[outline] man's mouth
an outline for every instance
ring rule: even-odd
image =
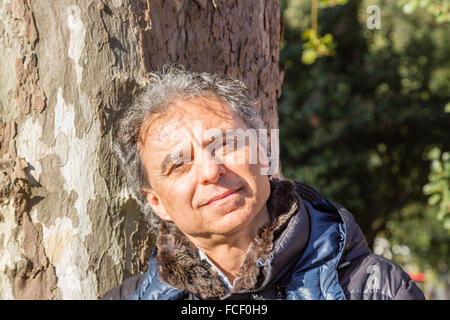
[[[211,198],[209,201],[202,205],[203,206],[205,206],[210,204],[217,203],[226,199],[232,196],[241,190],[241,188],[233,190],[229,190]]]

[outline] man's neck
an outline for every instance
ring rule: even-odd
[[[225,240],[222,238],[220,242],[212,241],[202,241],[202,239],[194,239],[188,236],[191,241],[197,248],[202,250],[209,258],[227,277],[231,283],[239,276],[241,265],[245,258],[250,244],[256,236],[259,229],[270,222],[270,218],[266,204],[248,228],[238,233],[234,234]]]

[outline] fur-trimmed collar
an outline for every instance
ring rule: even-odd
[[[224,284],[208,262],[200,259],[198,250],[178,228],[174,223],[162,221],[160,226],[156,244],[158,248],[156,260],[161,267],[160,272],[160,279],[178,289],[188,291],[203,299],[210,299],[223,297],[227,292]],[[268,209],[271,219],[271,225],[260,229],[257,236],[250,245],[248,251],[240,269],[240,276],[235,285],[233,292],[254,288],[261,284],[264,280],[265,275],[262,268],[257,266],[258,259],[267,260],[273,249],[274,241],[286,225],[289,220],[298,208],[298,199],[295,193],[295,183],[290,180],[270,179],[271,194],[267,202]]]

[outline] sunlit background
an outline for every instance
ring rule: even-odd
[[[284,29],[280,61],[285,74],[279,106],[281,151],[281,162],[284,176],[312,185],[328,198],[345,206],[353,213],[373,251],[390,259],[404,268],[422,289],[428,299],[450,299],[450,261],[449,257],[450,231],[450,30],[449,1],[427,0],[377,1],[323,0],[281,0]]]

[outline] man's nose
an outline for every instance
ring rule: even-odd
[[[198,169],[199,179],[202,184],[215,183],[226,173],[226,169],[220,159],[215,158],[208,152],[203,152],[202,158],[199,163],[197,167]]]

